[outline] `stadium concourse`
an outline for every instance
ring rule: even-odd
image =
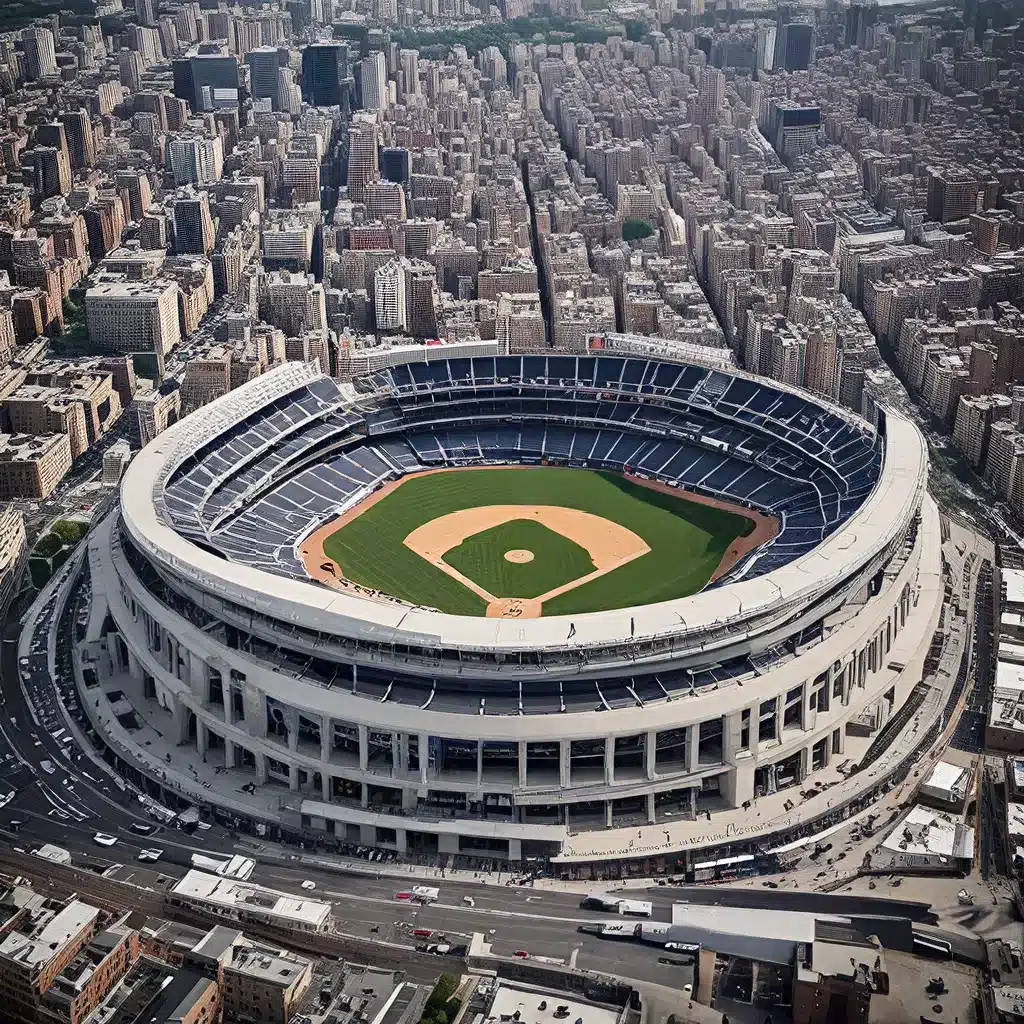
[[[913,423],[880,409],[873,425],[800,391],[693,357],[688,363],[635,357],[542,355],[424,359],[342,385],[304,364],[287,364],[241,387],[163,432],[130,464],[118,508],[92,532],[81,597],[90,612],[75,650],[75,671],[93,724],[166,802],[180,799],[161,765],[186,760],[196,781],[215,771],[198,795],[212,810],[422,858],[462,856],[500,861],[641,862],[654,871],[724,854],[754,856],[815,820],[873,797],[910,756],[897,739],[930,703],[921,673],[940,618],[943,593],[939,517],[927,490],[927,449]],[[387,484],[434,468],[507,465],[557,466],[622,474],[777,520],[778,533],[744,553],[697,593],[591,612],[514,619],[450,614],[379,590],[337,589],[311,579],[300,556],[302,542]],[[684,567],[664,556],[656,570],[670,578]]]

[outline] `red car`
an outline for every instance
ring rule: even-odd
[[[421,937],[431,937],[433,933],[431,929],[423,928],[415,928],[412,933],[414,936]]]
[[[513,953],[514,957],[525,959],[529,957],[529,953],[524,950],[518,950]]]
[[[408,900],[412,898],[412,893],[408,891],[403,891],[395,893],[394,899],[399,900]]]

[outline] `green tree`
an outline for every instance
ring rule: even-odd
[[[654,228],[647,221],[637,218],[629,218],[623,223],[622,230],[622,238],[628,242],[640,240],[648,237],[654,234]]]

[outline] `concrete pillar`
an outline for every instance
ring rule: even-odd
[[[409,735],[406,733],[399,733],[399,753],[398,768],[399,772],[402,776],[406,776],[409,771]]]
[[[652,824],[656,823],[655,793],[648,793],[646,797],[648,823]]]
[[[518,770],[519,786],[522,788],[527,786],[528,756],[528,746],[526,741],[519,741],[518,746]]]
[[[428,781],[429,753],[429,734],[421,732],[418,736],[418,751],[420,778],[421,784],[426,785]]]
[[[326,763],[330,761],[332,748],[333,730],[332,720],[329,715],[322,716],[320,737],[321,745],[321,751],[320,756],[322,761]]]
[[[656,777],[656,754],[657,734],[657,730],[651,730],[646,734],[645,741],[645,772],[647,780],[654,780]]]
[[[368,745],[368,727],[365,725],[357,725],[359,749],[359,767],[361,771],[367,771],[369,750]]]
[[[478,787],[482,785],[483,768],[483,740],[477,740],[477,766],[476,771],[477,785]]]
[[[522,848],[521,840],[517,839],[508,839],[509,855],[509,861],[513,863],[518,863],[522,861]]]
[[[137,681],[141,681],[143,677],[143,671],[139,660],[129,647],[127,650],[128,658],[128,671],[132,678]]]
[[[402,788],[402,807],[403,811],[416,811],[418,800],[416,790],[411,788]]]
[[[396,732],[392,734],[392,777],[396,776],[401,771],[401,751],[400,734]]]
[[[189,736],[188,721],[189,709],[182,699],[172,695],[174,713],[175,731],[177,738],[176,742],[180,745],[188,742]]]
[[[845,740],[846,734],[845,725],[840,725],[837,729],[833,731],[833,735],[838,734],[838,754],[841,755],[845,753]]]
[[[563,739],[559,741],[559,764],[560,786],[567,789],[571,783],[571,741]]]
[[[688,727],[687,734],[686,750],[687,770],[688,773],[693,773],[698,770],[699,740],[699,727],[696,723]]]
[[[296,752],[298,748],[299,736],[299,717],[298,712],[294,711],[290,715],[286,715],[286,722],[288,729],[288,747],[291,752]]]
[[[208,748],[208,727],[201,719],[197,717],[196,728],[196,740],[197,750],[200,758],[204,757]]]
[[[690,811],[691,817],[696,818],[697,798],[698,787],[689,787]]]
[[[330,802],[332,790],[332,776],[326,771],[321,771],[321,799],[325,802]]]
[[[406,829],[396,829],[396,848],[399,854],[404,856],[408,850],[408,834]]]
[[[613,803],[610,799],[605,802],[605,821],[606,827],[613,828]]]
[[[225,738],[224,759],[225,757],[225,768],[230,769],[235,768],[236,758],[236,745],[232,740]]]
[[[760,704],[756,703],[747,709],[749,712],[750,717],[749,721],[750,725],[749,742],[748,749],[751,755],[756,757],[758,749],[759,735]]]
[[[256,778],[257,784],[262,785],[267,783],[268,776],[267,761],[266,755],[260,752],[254,752],[256,768]]]
[[[360,805],[363,810],[368,809],[369,799],[368,786],[366,783],[362,783],[360,789]]]
[[[294,763],[289,764],[289,789],[294,792],[299,790],[299,767]]]
[[[229,671],[226,679],[222,677],[222,692],[224,703],[224,719],[227,725],[233,725],[235,721],[234,707],[232,696],[232,683]]]
[[[616,741],[614,737],[606,737],[604,748],[604,781],[605,785],[611,785],[614,781],[614,768],[615,746]]]

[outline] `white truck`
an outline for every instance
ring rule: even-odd
[[[435,887],[423,886],[413,886],[411,890],[413,899],[425,904],[436,902],[439,897],[439,889]]]

